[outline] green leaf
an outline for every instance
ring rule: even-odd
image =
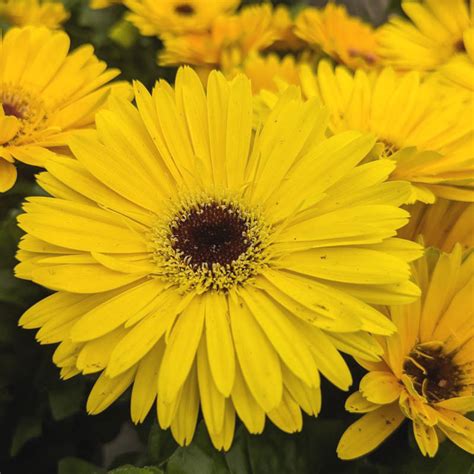
[[[83,404],[84,396],[84,384],[82,379],[74,379],[66,382],[62,382],[56,387],[50,391],[48,395],[49,399],[49,402],[53,418],[58,421],[68,417],[78,412]]]
[[[17,455],[25,444],[30,440],[36,438],[40,436],[42,432],[42,427],[40,418],[34,417],[22,417],[19,422],[15,430],[12,441],[10,451],[10,455],[13,457]]]
[[[104,474],[107,472],[105,470],[94,465],[79,458],[68,457],[60,460],[58,466],[58,474]]]
[[[223,453],[218,451],[213,447],[208,435],[205,425],[202,421],[198,427],[193,441],[190,446],[176,450],[167,463],[166,474],[232,474],[228,467]]]
[[[232,446],[228,453],[225,454],[225,458],[228,466],[232,474],[253,474],[250,465],[247,447],[247,439],[249,435],[245,428],[241,425],[236,431]]]
[[[148,437],[148,455],[152,464],[160,464],[164,462],[178,449],[178,445],[174,440],[169,430],[162,430],[156,422],[151,427]]]
[[[108,474],[163,474],[162,470],[155,466],[138,467],[130,465],[125,465],[109,471],[108,470]]]

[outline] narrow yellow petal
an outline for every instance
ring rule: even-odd
[[[189,304],[179,316],[171,333],[168,340],[160,372],[158,383],[158,396],[161,401],[166,404],[172,403],[186,379],[192,366],[202,336],[204,321],[204,307],[202,298],[196,297]]]
[[[283,387],[280,363],[278,356],[267,337],[245,305],[243,301],[231,295],[229,302],[231,325],[236,351],[244,379],[251,393],[260,406],[266,411],[273,409],[280,403]]]
[[[340,440],[337,449],[337,453],[340,459],[349,460],[362,456],[369,453],[379,446],[387,437],[397,429],[405,418],[398,406],[399,405],[395,403],[390,405],[386,405],[374,411],[367,413],[354,423],[345,431]]]

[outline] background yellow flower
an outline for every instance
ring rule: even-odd
[[[86,44],[69,54],[70,40],[66,34],[38,27],[11,28],[0,41],[0,191],[5,191],[12,187],[16,179],[15,160],[34,166],[43,166],[47,158],[53,156],[52,149],[66,145],[67,139],[72,131],[93,128],[96,111],[103,107],[112,89],[123,95],[129,95],[129,86],[122,84],[108,85],[120,72],[115,69],[106,69],[106,64],[97,59],[91,46]]]

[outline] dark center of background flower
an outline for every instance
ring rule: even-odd
[[[193,209],[173,227],[172,232],[174,249],[182,252],[184,259],[189,260],[192,266],[199,266],[205,264],[211,266],[215,263],[226,265],[234,261],[249,248],[250,243],[246,236],[248,229],[247,223],[232,205],[210,202]]]
[[[21,112],[18,108],[11,104],[7,103],[2,103],[2,105],[4,112],[6,116],[13,116],[17,118],[22,119],[24,118],[22,113]]]
[[[463,39],[459,39],[454,45],[454,48],[456,52],[463,53],[467,52],[466,51],[465,45]]]
[[[186,16],[190,16],[194,15],[195,11],[192,5],[191,5],[187,3],[181,3],[183,4],[178,4],[175,8],[175,12],[179,15]]]
[[[448,399],[457,396],[462,389],[460,368],[453,361],[453,355],[443,353],[442,348],[427,348],[420,345],[414,348],[404,364],[404,372],[410,376],[418,393],[426,397],[429,402],[433,403]]]

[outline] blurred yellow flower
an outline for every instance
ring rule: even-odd
[[[266,56],[255,54],[248,57],[243,63],[242,70],[251,81],[253,93],[258,93],[263,89],[276,92],[280,89],[279,84],[290,84],[299,85],[299,79],[298,67],[294,55],[287,55],[281,58],[276,54],[271,53]]]
[[[456,243],[461,244],[462,248],[466,250],[474,247],[474,204],[472,203],[451,201],[438,198],[434,204],[429,205],[419,202],[413,205],[408,206],[407,209],[410,213],[410,219],[409,223],[398,231],[399,237],[415,241],[422,235],[424,243],[427,247],[435,247],[443,251],[448,252],[452,251]]]
[[[465,31],[463,36],[466,53],[462,53],[456,54],[451,60],[439,67],[439,73],[446,83],[463,88],[471,94],[474,92],[474,28],[470,28]]]
[[[84,45],[69,54],[70,40],[64,32],[55,32],[43,27],[11,28],[0,41],[0,191],[6,191],[14,185],[16,178],[15,160],[36,166],[43,166],[47,158],[53,155],[51,148],[65,145],[72,131],[93,127],[95,112],[103,106],[112,88],[125,86],[121,85],[106,85],[120,73],[115,69],[106,69],[106,64],[95,57],[92,46]]]
[[[107,109],[97,113],[97,133],[76,135],[69,144],[76,159],[57,157],[50,159],[38,182],[55,197],[29,197],[17,222],[26,233],[20,244],[16,275],[57,291],[28,310],[19,323],[26,328],[40,328],[36,338],[43,344],[60,343],[52,357],[64,377],[101,372],[86,402],[89,414],[101,413],[132,385],[131,415],[135,424],[143,421],[155,402],[160,426],[169,428],[182,446],[192,442],[200,407],[214,447],[229,450],[233,438],[236,415],[251,433],[262,433],[267,418],[287,433],[302,430],[302,411],[316,416],[321,408],[320,374],[345,391],[351,383],[351,374],[339,351],[376,361],[382,351],[372,334],[391,334],[395,326],[371,304],[404,304],[419,297],[419,288],[411,282],[409,262],[421,255],[420,245],[394,237],[397,229],[406,224],[409,213],[399,208],[411,191],[405,182],[385,182],[391,170],[390,163],[361,164],[374,144],[373,136],[352,131],[326,138],[327,113],[316,99],[305,102],[291,93],[283,95],[260,130],[254,131],[250,80],[241,74],[230,81],[214,70],[210,75],[206,91],[192,68],[179,69],[174,88],[164,81],[157,82],[151,95],[141,84],[135,83],[136,106],[113,97]]]
[[[330,126],[333,132],[353,129],[376,134],[378,141],[375,155],[393,160],[397,164],[392,178],[408,180],[414,185],[413,199],[433,203],[435,196],[460,201],[474,201],[474,127],[472,117],[474,106],[473,97],[450,89],[449,96],[445,97],[445,88],[433,81],[423,82],[418,71],[399,75],[389,68],[369,73],[359,69],[355,74],[341,66],[334,68],[325,60],[319,63],[317,74],[308,66],[301,66],[301,85],[306,97],[319,97],[330,111]]]
[[[159,57],[159,63],[163,65],[172,65],[189,64],[199,66],[205,66],[210,69],[219,68],[227,74],[238,71],[236,70],[250,54],[260,51],[270,46],[278,38],[276,29],[273,23],[273,10],[269,4],[244,7],[239,13],[234,15],[217,17],[214,21],[209,32],[188,34],[178,36],[169,34],[163,36],[164,48]]]
[[[140,30],[143,35],[158,36],[169,33],[174,34],[186,34],[207,31],[211,26],[214,19],[221,14],[229,14],[239,6],[240,0],[217,0],[219,1],[200,0],[124,0],[124,4],[132,11],[125,16]]]
[[[360,68],[369,69],[374,67],[378,61],[376,53],[376,37],[373,27],[356,17],[349,16],[345,6],[330,2],[323,9],[307,8],[303,9],[296,19],[295,24],[295,31],[296,35],[317,50],[321,50],[333,58],[336,62],[344,64],[353,69]]]
[[[474,454],[474,422],[462,415],[474,411],[474,338],[473,333],[474,255],[473,251],[463,259],[461,248],[457,245],[452,253],[438,255],[433,251],[428,251],[426,257],[415,264],[417,281],[422,289],[422,300],[409,305],[390,307],[390,316],[399,331],[395,334],[379,340],[384,348],[383,362],[371,362],[359,361],[369,372],[361,380],[358,392],[353,393],[346,401],[346,410],[365,414],[345,431],[336,450],[342,459],[351,459],[367,454],[376,448],[407,418],[411,420],[416,441],[423,455],[433,457],[437,452],[439,443],[445,436],[467,452]]]
[[[44,26],[51,29],[61,28],[61,24],[69,18],[69,13],[60,1],[50,0],[0,0],[0,19],[14,26]]]
[[[467,0],[404,0],[401,7],[409,19],[405,19],[397,16],[392,17],[389,22],[380,28],[377,38],[379,46],[378,51],[382,62],[402,70],[433,70],[450,59],[457,54],[466,50],[463,36],[466,30],[472,27],[473,13],[472,0],[469,7]]]

